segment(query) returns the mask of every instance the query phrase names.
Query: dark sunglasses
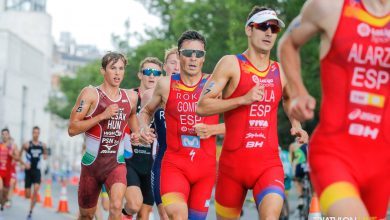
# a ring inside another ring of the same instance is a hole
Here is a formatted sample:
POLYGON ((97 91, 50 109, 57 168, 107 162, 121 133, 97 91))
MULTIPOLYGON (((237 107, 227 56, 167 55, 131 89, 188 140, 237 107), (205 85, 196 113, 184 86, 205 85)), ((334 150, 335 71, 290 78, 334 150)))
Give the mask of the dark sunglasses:
POLYGON ((162 71, 150 68, 146 68, 148 69, 143 69, 142 72, 143 75, 148 76, 152 75, 155 76, 160 76, 162 75, 162 71))
POLYGON ((196 58, 200 58, 204 56, 205 56, 206 52, 207 51, 199 50, 187 49, 183 49, 179 51, 180 53, 181 54, 186 57, 192 57, 192 54, 196 53, 195 54, 196 58))
POLYGON ((270 28, 271 28, 271 32, 274 33, 278 33, 280 31, 280 27, 278 25, 267 22, 263 22, 265 23, 253 23, 249 26, 256 28, 257 29, 265 32, 266 31, 270 28))

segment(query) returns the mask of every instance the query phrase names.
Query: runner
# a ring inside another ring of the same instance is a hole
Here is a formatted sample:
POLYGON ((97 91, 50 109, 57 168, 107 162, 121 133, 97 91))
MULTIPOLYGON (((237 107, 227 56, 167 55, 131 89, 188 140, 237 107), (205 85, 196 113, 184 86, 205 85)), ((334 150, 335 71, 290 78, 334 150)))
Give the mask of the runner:
MULTIPOLYGON (((5 128, 1 130, 1 136, 2 138, 0 142, 0 211, 2 212, 4 208, 5 204, 9 199, 8 196, 8 192, 10 189, 10 183, 12 176, 13 168, 12 170, 13 162, 14 160, 18 160, 19 159, 16 145, 12 142, 9 133, 9 129, 5 128)), ((2 213, 0 213, 1 217, 2 213)))
POLYGON ((29 213, 26 219, 31 219, 32 215, 33 209, 38 200, 38 195, 40 187, 41 181, 41 162, 42 156, 46 161, 47 157, 47 151, 46 144, 41 142, 39 139, 40 132, 40 128, 38 126, 34 126, 32 132, 32 140, 26 143, 24 143, 22 149, 20 153, 20 157, 21 159, 24 151, 26 153, 25 158, 25 162, 23 162, 25 169, 25 195, 27 199, 31 199, 30 207, 29 213), (31 188, 33 185, 33 190, 32 199, 31 196, 31 188))
MULTIPOLYGON (((153 193, 154 199, 158 208, 159 215, 160 219, 164 220, 168 220, 168 217, 163 206, 161 198, 160 189, 160 173, 162 160, 166 150, 166 125, 165 121, 164 110, 162 106, 161 108, 157 109, 155 113, 153 118, 157 136, 158 147, 156 156, 153 164, 152 171, 152 183, 153 193)), ((179 60, 177 54, 178 52, 177 47, 174 47, 166 50, 164 58, 164 64, 163 68, 167 76, 171 76, 172 74, 176 74, 180 72, 179 60)), ((149 90, 143 95, 142 100, 142 106, 146 105, 152 96, 155 89, 149 90)))
MULTIPOLYGON (((17 183, 16 172, 16 165, 18 160, 19 162, 19 153, 16 145, 14 141, 10 135, 9 129, 8 128, 4 128, 1 133, 2 137, 2 141, 1 142, 6 145, 8 149, 11 154, 9 159, 11 159, 10 171, 10 181, 8 190, 8 194, 6 198, 6 201, 4 205, 6 207, 11 207, 12 202, 11 201, 13 193, 14 188, 17 183)), ((3 182, 3 186, 4 188, 4 184, 3 182)))
POLYGON ((150 140, 154 138, 148 126, 156 109, 163 106, 165 110, 167 148, 162 161, 160 187, 163 205, 170 219, 206 219, 213 185, 215 180, 216 168, 216 134, 224 133, 224 124, 218 124, 218 116, 206 117, 200 117, 196 115, 195 110, 200 93, 209 76, 202 73, 202 67, 205 60, 205 53, 206 42, 203 36, 195 31, 185 31, 178 41, 178 52, 180 63, 180 73, 165 77, 159 80, 151 99, 141 111, 140 115, 141 135, 150 140))
POLYGON ((308 0, 305 4, 300 14, 292 23, 280 43, 279 52, 281 61, 291 84, 293 103, 290 109, 292 115, 302 121, 310 119, 314 117, 315 99, 310 96, 303 83, 301 76, 299 49, 314 35, 321 33, 320 56, 320 61, 322 93, 322 100, 320 112, 320 121, 312 137, 310 144, 309 161, 314 188, 320 197, 320 204, 322 212, 327 216, 346 217, 356 217, 360 219, 377 218, 385 218, 390 196, 390 150, 389 146, 390 114, 389 101, 390 87, 389 62, 390 54, 390 0, 348 0, 340 1, 336 0, 322 1, 308 0))
POLYGON ((97 87, 88 86, 82 90, 71 113, 68 132, 72 136, 85 132, 86 138, 86 151, 82 159, 82 164, 78 194, 78 200, 80 212, 80 219, 92 219, 95 213, 98 199, 103 183, 109 192, 110 204, 109 219, 121 219, 122 202, 126 188, 126 169, 123 154, 123 145, 124 129, 128 124, 133 132, 133 143, 138 141, 138 123, 136 117, 136 108, 131 107, 136 105, 138 98, 136 92, 123 90, 119 86, 123 79, 127 62, 126 58, 121 54, 114 52, 109 52, 102 59, 102 66, 100 70, 104 78, 103 83, 97 87))
MULTIPOLYGON (((125 159, 127 170, 127 187, 125 195, 126 200, 125 207, 122 214, 130 216, 137 214, 137 219, 148 219, 154 203, 151 181, 151 172, 153 161, 153 156, 155 153, 155 143, 151 145, 147 145, 131 146, 132 150, 132 155, 129 159, 125 159)), ((146 90, 154 88, 158 80, 162 74, 162 63, 158 58, 152 57, 146 57, 140 64, 140 68, 138 74, 140 81, 140 86, 133 90, 138 93, 137 113, 140 113, 142 97, 146 90)))
MULTIPOLYGON (((284 174, 278 151, 277 120, 278 104, 282 97, 285 105, 289 103, 289 95, 283 73, 277 62, 270 60, 270 52, 273 46, 280 28, 284 27, 284 23, 278 18, 274 10, 263 7, 255 6, 250 13, 246 21, 245 30, 248 40, 248 49, 242 54, 224 56, 219 62, 206 86, 198 103, 197 113, 202 116, 224 113, 226 128, 226 133, 219 162, 218 176, 216 188, 216 210, 218 219, 239 219, 243 203, 248 189, 253 189, 253 193, 259 213, 260 219, 275 219, 279 218, 283 203, 284 195, 284 174), (221 92, 223 99, 219 98, 221 92)), ((300 141, 306 141, 308 137, 306 132, 302 130, 298 121, 291 119, 292 126, 291 133, 300 136, 300 141)))

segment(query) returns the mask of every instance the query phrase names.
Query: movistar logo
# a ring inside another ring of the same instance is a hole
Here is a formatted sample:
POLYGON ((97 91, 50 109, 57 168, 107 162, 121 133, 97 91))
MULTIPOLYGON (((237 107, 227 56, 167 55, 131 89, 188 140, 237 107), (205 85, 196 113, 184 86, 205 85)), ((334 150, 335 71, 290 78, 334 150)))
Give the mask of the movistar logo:
POLYGON ((182 145, 185 147, 200 148, 200 138, 198 136, 194 136, 182 135, 181 138, 182 145))

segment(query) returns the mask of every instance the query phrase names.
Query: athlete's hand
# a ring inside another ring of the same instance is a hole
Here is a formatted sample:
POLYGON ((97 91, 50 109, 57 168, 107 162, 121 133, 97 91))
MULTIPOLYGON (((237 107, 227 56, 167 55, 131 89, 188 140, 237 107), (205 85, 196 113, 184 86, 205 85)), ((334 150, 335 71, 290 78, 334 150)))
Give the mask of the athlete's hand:
POLYGON ((259 101, 263 98, 264 92, 264 86, 260 85, 261 84, 256 84, 256 85, 243 96, 242 95, 243 100, 242 104, 245 105, 249 105, 253 103, 254 102, 259 101))
POLYGON ((32 166, 28 163, 24 163, 25 169, 25 170, 29 170, 31 167, 32 166))
POLYGON ((112 104, 108 106, 103 113, 103 117, 104 119, 108 119, 117 114, 119 110, 119 108, 117 104, 112 104))
POLYGON ((297 142, 301 144, 308 143, 309 137, 308 133, 304 130, 301 128, 294 128, 294 127, 290 129, 291 136, 292 135, 297 137, 297 142))
POLYGON ((143 127, 142 129, 141 127, 140 134, 141 142, 143 142, 147 144, 149 144, 153 143, 153 142, 156 137, 156 135, 154 133, 154 129, 147 127, 143 127))
POLYGON ((316 105, 316 101, 313 97, 308 94, 306 95, 302 95, 298 96, 292 100, 289 108, 289 112, 290 116, 301 122, 312 119, 314 116, 314 110, 316 105))
POLYGON ((140 145, 140 134, 136 132, 134 132, 130 134, 130 137, 131 145, 138 146, 140 145))
POLYGON ((203 123, 200 123, 193 126, 195 129, 196 134, 201 138, 199 139, 206 139, 213 135, 214 135, 212 127, 212 125, 208 125, 203 123))

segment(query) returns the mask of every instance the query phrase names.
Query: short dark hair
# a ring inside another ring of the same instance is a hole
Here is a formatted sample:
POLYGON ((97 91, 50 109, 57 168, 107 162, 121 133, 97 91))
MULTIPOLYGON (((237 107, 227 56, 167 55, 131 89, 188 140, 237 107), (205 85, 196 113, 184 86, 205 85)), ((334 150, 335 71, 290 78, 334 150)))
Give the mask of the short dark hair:
POLYGON ((3 128, 1 131, 1 133, 6 132, 10 133, 8 128, 3 128))
POLYGON ((198 32, 194 30, 186 30, 188 31, 183 32, 178 41, 178 50, 180 50, 182 45, 184 41, 189 40, 198 40, 200 41, 204 44, 204 48, 206 48, 206 40, 203 35, 198 32))
POLYGON ((39 130, 41 129, 37 126, 35 126, 34 125, 33 130, 37 130, 35 129, 39 130))
POLYGON ((159 66, 162 71, 163 67, 163 63, 156 57, 147 57, 141 61, 140 64, 139 68, 139 72, 141 72, 143 67, 146 63, 151 63, 155 64, 159 66))
POLYGON ((103 57, 101 63, 103 69, 106 69, 107 65, 112 61, 115 63, 118 62, 119 59, 122 60, 125 66, 127 65, 127 61, 126 57, 122 54, 117 52, 113 52, 109 51, 103 57))
POLYGON ((255 5, 252 9, 250 13, 248 14, 247 21, 254 15, 259 12, 261 11, 270 10, 274 10, 271 8, 263 6, 259 6, 255 5))

